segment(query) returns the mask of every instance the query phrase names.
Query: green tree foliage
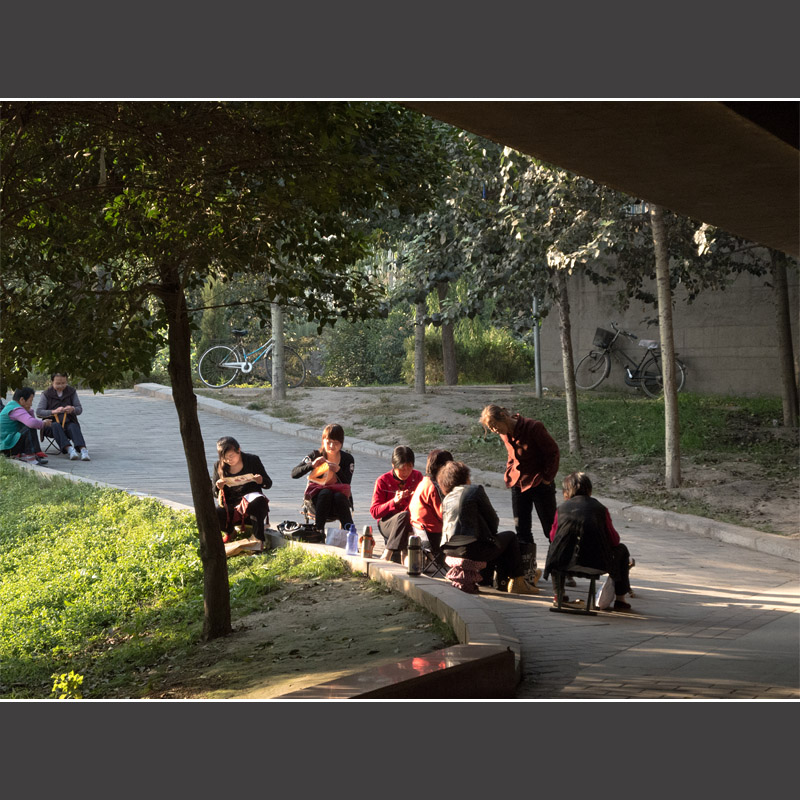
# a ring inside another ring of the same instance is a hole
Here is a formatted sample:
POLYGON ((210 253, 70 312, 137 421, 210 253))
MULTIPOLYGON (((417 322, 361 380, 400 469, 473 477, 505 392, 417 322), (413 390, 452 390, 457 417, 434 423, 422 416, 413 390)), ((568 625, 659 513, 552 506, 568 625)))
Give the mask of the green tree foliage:
POLYGON ((259 296, 247 300, 266 319, 270 301, 298 309, 321 325, 342 316, 351 320, 374 313, 381 291, 364 272, 351 268, 371 247, 377 222, 388 214, 407 215, 425 205, 442 163, 429 141, 430 123, 424 118, 387 103, 301 103, 157 102, 45 103, 15 102, 1 104, 0 129, 2 153, 2 321, 0 365, 6 381, 18 382, 32 366, 56 364, 97 390, 130 371, 145 372, 165 338, 169 346, 169 373, 188 464, 204 565, 208 637, 230 632, 226 562, 213 507, 201 433, 193 400, 190 345, 193 322, 187 301, 211 276, 224 283, 247 273, 261 276, 259 296))

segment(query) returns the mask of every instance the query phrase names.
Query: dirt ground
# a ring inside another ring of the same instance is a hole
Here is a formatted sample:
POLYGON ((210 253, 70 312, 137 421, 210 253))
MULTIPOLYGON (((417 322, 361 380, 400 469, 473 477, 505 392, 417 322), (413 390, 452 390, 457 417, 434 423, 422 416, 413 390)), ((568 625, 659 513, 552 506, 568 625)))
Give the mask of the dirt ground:
POLYGON ((268 699, 340 677, 348 673, 375 668, 408 657, 426 654, 457 642, 448 628, 405 598, 361 576, 350 576, 333 580, 296 582, 265 596, 261 609, 234 623, 234 634, 198 646, 190 657, 165 666, 147 677, 149 699, 268 699))
MULTIPOLYGON (((423 396, 406 387, 343 388, 339 387, 301 388, 287 392, 287 402, 272 404, 269 390, 245 388, 207 391, 208 396, 259 409, 268 414, 320 428, 330 421, 319 409, 337 408, 337 420, 350 435, 388 445, 406 444, 422 455, 435 447, 445 447, 474 468, 502 472, 505 461, 504 449, 470 446, 482 432, 477 416, 487 403, 495 402, 514 410, 515 398, 533 390, 514 386, 429 387, 423 396)), ((790 481, 779 481, 756 463, 740 457, 715 460, 682 458, 681 467, 683 482, 681 488, 668 493, 663 487, 663 458, 639 459, 603 458, 588 453, 582 466, 602 488, 596 494, 638 504, 695 514, 783 535, 800 535, 800 494, 794 474, 790 481)), ((794 458, 797 462, 797 432, 774 428, 751 435, 788 436, 794 443, 794 458)))

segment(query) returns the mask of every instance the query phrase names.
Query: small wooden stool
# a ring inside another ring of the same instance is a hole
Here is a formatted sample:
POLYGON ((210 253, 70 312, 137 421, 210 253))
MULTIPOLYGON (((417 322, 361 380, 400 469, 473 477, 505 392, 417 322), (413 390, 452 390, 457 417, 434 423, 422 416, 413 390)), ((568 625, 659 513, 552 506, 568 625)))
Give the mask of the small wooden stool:
POLYGON ((564 591, 567 572, 551 571, 555 578, 556 590, 556 603, 549 611, 577 613, 588 615, 596 615, 595 607, 596 585, 597 578, 605 574, 605 570, 576 566, 569 569, 569 574, 590 580, 589 592, 584 608, 575 608, 564 605, 564 591))

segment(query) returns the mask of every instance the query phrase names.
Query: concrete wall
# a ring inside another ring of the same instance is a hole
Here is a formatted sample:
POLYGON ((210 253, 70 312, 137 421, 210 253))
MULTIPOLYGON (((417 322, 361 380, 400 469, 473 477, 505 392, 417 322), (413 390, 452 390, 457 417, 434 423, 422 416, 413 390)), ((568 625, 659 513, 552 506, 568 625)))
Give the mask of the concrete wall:
MULTIPOLYGON (((720 394, 759 395, 780 395, 781 390, 777 343, 776 314, 772 287, 764 285, 766 279, 742 274, 725 291, 704 292, 691 304, 687 304, 680 288, 676 291, 673 318, 676 352, 687 367, 686 391, 720 394)), ((600 327, 610 330, 609 320, 643 338, 659 340, 657 321, 650 328, 642 321, 646 318, 656 319, 656 312, 650 307, 635 301, 624 313, 615 309, 616 286, 595 286, 577 271, 568 280, 575 365, 591 349, 595 328, 600 327)), ((543 386, 563 389, 557 308, 552 308, 542 325, 541 336, 543 386)), ((797 272, 789 271, 789 282, 795 362, 799 351, 798 329, 800 303, 797 272)), ((622 367, 613 360, 610 376, 601 387, 625 389, 622 367)), ((620 338, 616 342, 638 362, 644 352, 633 340, 620 338)))

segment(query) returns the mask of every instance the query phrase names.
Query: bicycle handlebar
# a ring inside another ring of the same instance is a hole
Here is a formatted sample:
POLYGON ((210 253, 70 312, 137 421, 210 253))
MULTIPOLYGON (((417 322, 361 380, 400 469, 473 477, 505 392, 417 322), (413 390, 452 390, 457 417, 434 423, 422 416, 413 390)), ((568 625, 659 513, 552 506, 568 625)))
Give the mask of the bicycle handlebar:
POLYGON ((637 340, 640 338, 635 334, 620 328, 618 326, 613 320, 609 325, 618 333, 624 335, 632 339, 637 340))

